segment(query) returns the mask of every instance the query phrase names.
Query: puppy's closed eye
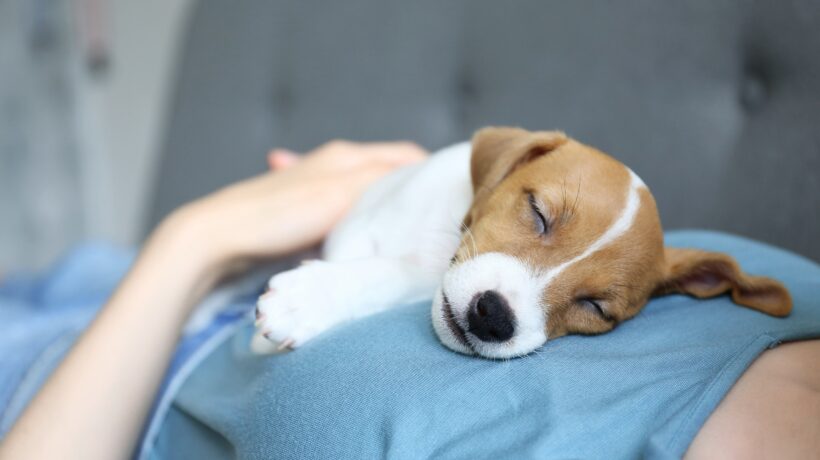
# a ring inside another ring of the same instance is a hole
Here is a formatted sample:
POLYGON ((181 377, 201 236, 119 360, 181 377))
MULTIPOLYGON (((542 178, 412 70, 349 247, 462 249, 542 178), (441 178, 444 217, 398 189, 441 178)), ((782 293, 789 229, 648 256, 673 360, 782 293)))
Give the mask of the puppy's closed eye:
POLYGON ((537 200, 532 192, 527 192, 527 200, 532 214, 535 231, 540 235, 546 235, 550 232, 551 223, 542 210, 537 200))
POLYGON ((615 321, 614 319, 607 311, 604 306, 606 304, 603 300, 592 297, 581 297, 576 300, 576 303, 583 308, 597 315, 603 319, 609 322, 615 321))

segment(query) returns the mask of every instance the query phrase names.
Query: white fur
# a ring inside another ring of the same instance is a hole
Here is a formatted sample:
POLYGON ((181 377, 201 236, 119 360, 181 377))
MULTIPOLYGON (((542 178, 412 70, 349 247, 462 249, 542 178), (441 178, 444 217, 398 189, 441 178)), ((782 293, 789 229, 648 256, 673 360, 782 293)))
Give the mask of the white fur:
POLYGON ((399 304, 430 299, 460 241, 459 226, 473 197, 469 175, 470 143, 460 143, 439 152, 426 162, 396 171, 370 187, 348 217, 333 230, 324 246, 324 261, 314 262, 274 276, 270 281, 271 292, 261 298, 257 306, 264 318, 258 328, 272 340, 297 347, 336 324, 368 315, 399 304))
POLYGON ((544 311, 540 302, 541 292, 536 274, 522 261, 506 254, 492 252, 479 255, 463 263, 456 265, 445 273, 441 289, 435 298, 432 308, 433 325, 438 335, 450 348, 463 353, 474 354, 492 358, 505 358, 526 354, 546 342, 544 311), (463 331, 468 331, 467 312, 471 301, 475 295, 490 290, 495 291, 505 298, 515 316, 516 323, 515 334, 510 340, 499 343, 485 343, 467 332, 466 337, 471 349, 458 342, 449 330, 442 310, 443 294, 447 297, 455 321, 463 331))
POLYGON ((344 221, 340 223, 327 238, 324 247, 324 258, 329 261, 342 261, 374 256, 402 258, 408 256, 442 273, 460 241, 459 226, 472 200, 472 190, 469 170, 470 144, 465 142, 441 150, 424 163, 401 169, 389 175, 370 188, 344 221))

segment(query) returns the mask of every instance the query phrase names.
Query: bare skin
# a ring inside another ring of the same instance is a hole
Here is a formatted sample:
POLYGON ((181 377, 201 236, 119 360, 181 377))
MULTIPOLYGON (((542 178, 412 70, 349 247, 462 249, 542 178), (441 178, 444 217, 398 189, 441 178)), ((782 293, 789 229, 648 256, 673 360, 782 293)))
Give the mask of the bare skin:
POLYGON ((133 450, 148 411, 173 352, 182 327, 191 309, 220 277, 253 259, 278 257, 319 242, 371 182, 399 166, 419 161, 427 154, 417 146, 406 143, 361 144, 337 141, 322 146, 301 161, 286 152, 273 152, 268 161, 279 170, 240 182, 181 208, 166 219, 149 238, 136 263, 103 309, 16 423, 0 446, 1 459, 102 459, 127 458, 133 450))
POLYGON ((690 446, 686 455, 686 459, 799 459, 820 458, 820 339, 786 344, 764 353, 742 376, 704 425, 690 446))
MULTIPOLYGON (((0 459, 108 459, 130 457, 185 320, 193 306, 221 277, 254 259, 278 257, 318 243, 370 183, 396 167, 421 160, 426 153, 409 143, 358 144, 338 141, 321 146, 302 161, 285 150, 273 151, 268 159, 273 172, 241 182, 178 209, 154 231, 128 275, 96 319, 0 444, 0 459)), ((785 345, 763 354, 741 378, 702 429, 687 452, 687 458, 817 458, 820 445, 820 340, 785 345)))

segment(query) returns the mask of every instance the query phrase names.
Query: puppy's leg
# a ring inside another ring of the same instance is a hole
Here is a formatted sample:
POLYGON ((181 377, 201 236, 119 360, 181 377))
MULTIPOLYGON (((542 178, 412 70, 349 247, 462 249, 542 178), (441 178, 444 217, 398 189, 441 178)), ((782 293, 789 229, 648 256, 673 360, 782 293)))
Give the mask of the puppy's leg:
POLYGON ((422 300, 432 297, 441 275, 440 271, 431 267, 426 267, 412 256, 398 258, 370 258, 357 260, 329 262, 317 260, 274 276, 269 282, 269 291, 260 298, 257 305, 257 325, 263 335, 284 347, 297 347, 319 334, 338 324, 382 311, 398 304, 422 300))

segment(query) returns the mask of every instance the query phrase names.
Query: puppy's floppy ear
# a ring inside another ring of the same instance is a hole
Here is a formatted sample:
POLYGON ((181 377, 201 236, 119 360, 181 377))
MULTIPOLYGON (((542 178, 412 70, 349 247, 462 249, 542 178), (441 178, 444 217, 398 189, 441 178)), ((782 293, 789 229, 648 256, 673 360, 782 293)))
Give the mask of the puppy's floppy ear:
POLYGON ((787 316, 792 308, 792 299, 786 288, 780 283, 770 278, 748 275, 742 272, 734 259, 725 254, 691 249, 665 248, 665 272, 662 281, 656 288, 654 295, 677 293, 687 294, 699 298, 707 298, 730 292, 732 300, 737 304, 754 309, 773 316, 787 316))
POLYGON ((555 149, 567 141, 567 137, 563 133, 555 131, 541 132, 530 132, 523 129, 510 127, 488 127, 477 131, 473 137, 472 142, 471 173, 473 188, 476 193, 480 190, 493 188, 517 168, 555 149))

